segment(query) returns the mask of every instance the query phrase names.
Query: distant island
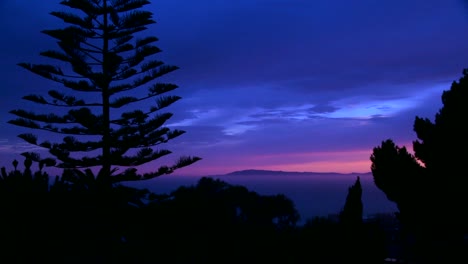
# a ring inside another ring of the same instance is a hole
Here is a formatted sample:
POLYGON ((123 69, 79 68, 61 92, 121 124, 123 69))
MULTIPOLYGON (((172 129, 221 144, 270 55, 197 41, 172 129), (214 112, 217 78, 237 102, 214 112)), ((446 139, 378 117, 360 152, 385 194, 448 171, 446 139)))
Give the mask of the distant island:
POLYGON ((284 171, 260 170, 252 169, 244 170, 236 171, 229 173, 221 175, 213 175, 209 177, 215 177, 238 176, 333 176, 364 176, 364 177, 372 175, 371 172, 359 173, 354 172, 350 173, 346 173, 324 172, 306 172, 284 171))

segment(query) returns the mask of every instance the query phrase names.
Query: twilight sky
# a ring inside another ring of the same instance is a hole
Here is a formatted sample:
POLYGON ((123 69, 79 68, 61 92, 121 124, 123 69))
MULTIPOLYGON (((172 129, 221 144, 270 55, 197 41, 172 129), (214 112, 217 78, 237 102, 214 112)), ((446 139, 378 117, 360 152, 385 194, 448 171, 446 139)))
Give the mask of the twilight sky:
MULTIPOLYGON (((440 97, 443 90, 449 89, 451 82, 459 78, 464 67, 468 67, 468 11, 461 0, 395 0, 391 1, 353 0, 158 0, 145 7, 153 12, 157 23, 144 33, 157 36, 160 40, 158 46, 164 51, 154 57, 181 68, 165 78, 181 87, 174 93, 184 98, 168 109, 175 114, 168 125, 186 130, 186 134, 167 144, 174 153, 161 161, 169 163, 180 155, 194 155, 202 157, 202 161, 181 170, 177 174, 218 174, 245 169, 262 169, 294 171, 341 172, 370 172, 369 157, 374 147, 387 138, 392 138, 400 145, 410 146, 415 137, 411 127, 416 115, 432 118, 441 106, 440 97)), ((20 107, 38 112, 44 110, 19 98, 30 93, 45 94, 51 88, 61 87, 15 66, 17 62, 54 63, 39 56, 39 52, 57 47, 54 40, 38 31, 63 27, 60 20, 47 14, 51 11, 68 10, 53 0, 0 0, 0 23, 2 31, 0 70, 2 102, 0 106, 0 166, 10 165, 13 158, 21 159, 19 153, 32 148, 15 136, 27 130, 5 123, 15 117, 7 112, 20 107)))

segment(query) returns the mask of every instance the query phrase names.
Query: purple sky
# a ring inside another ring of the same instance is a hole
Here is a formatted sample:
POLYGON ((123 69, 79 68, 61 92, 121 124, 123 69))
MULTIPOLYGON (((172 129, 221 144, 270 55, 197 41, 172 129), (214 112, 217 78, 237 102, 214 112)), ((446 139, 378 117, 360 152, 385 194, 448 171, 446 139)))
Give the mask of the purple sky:
MULTIPOLYGON (((175 93, 184 98, 168 109, 175 114, 167 125, 183 129, 188 132, 166 146, 175 153, 162 160, 169 163, 179 155, 199 155, 203 160, 178 172, 180 174, 216 174, 245 169, 267 169, 295 171, 369 172, 371 149, 387 138, 392 138, 400 145, 409 145, 415 138, 412 128, 415 115, 432 118, 441 106, 440 96, 468 65, 468 11, 461 0, 396 0, 392 1, 304 0, 159 0, 146 7, 153 12, 158 23, 146 31, 160 39, 158 46, 164 51, 157 58, 182 68, 164 78, 181 86, 175 93)), ((62 23, 56 18, 47 14, 51 11, 68 10, 56 1, 22 0, 1 0, 0 5, 0 23, 3 35, 1 45, 0 75, 2 86, 0 153, 1 165, 7 165, 22 152, 32 148, 15 136, 27 130, 5 123, 14 117, 7 112, 20 107, 39 112, 38 106, 19 99, 25 95, 33 93, 44 94, 51 88, 61 89, 57 85, 32 74, 15 65, 19 62, 46 62, 39 55, 40 51, 56 48, 55 41, 38 31, 45 29, 61 28, 62 23)))

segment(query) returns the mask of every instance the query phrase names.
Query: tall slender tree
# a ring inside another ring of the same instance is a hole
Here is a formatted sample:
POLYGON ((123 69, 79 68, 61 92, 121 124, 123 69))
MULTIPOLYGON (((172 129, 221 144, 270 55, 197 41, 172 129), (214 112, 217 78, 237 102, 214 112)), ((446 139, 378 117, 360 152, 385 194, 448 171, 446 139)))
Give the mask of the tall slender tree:
POLYGON ((348 188, 348 193, 345 204, 342 211, 340 213, 340 222, 344 225, 348 227, 355 228, 362 224, 363 216, 362 190, 360 179, 358 176, 354 184, 348 188))
POLYGON ((8 122, 15 125, 64 135, 62 142, 38 141, 37 137, 29 132, 18 136, 29 143, 46 149, 55 157, 42 159, 37 153, 27 152, 22 155, 41 164, 78 171, 82 168, 101 167, 96 179, 105 185, 123 181, 150 179, 165 174, 198 161, 198 157, 182 156, 171 166, 161 166, 153 172, 138 174, 136 167, 170 154, 170 150, 153 148, 184 134, 181 130, 172 130, 163 125, 173 114, 161 111, 182 97, 167 94, 178 87, 174 84, 153 81, 179 68, 149 57, 162 51, 153 44, 159 39, 152 36, 144 36, 134 41, 136 34, 147 29, 148 25, 155 23, 151 12, 140 9, 151 2, 145 0, 67 0, 59 3, 82 13, 66 12, 49 13, 67 23, 67 28, 41 31, 56 39, 61 50, 50 50, 39 53, 43 56, 61 62, 61 66, 42 64, 19 63, 20 66, 31 72, 62 85, 66 91, 48 90, 48 97, 36 94, 24 96, 23 99, 42 105, 69 109, 65 115, 36 113, 20 109, 11 111, 17 118, 8 122), (156 99, 149 109, 129 108, 133 103, 156 99), (68 93, 82 93, 81 99, 68 93), (126 167, 125 171, 117 173, 118 167, 126 167), (92 94, 98 95, 96 101, 91 101, 92 94), (138 91, 143 88, 148 89, 146 94, 138 91), (68 69, 62 70, 63 65, 68 65, 68 69))

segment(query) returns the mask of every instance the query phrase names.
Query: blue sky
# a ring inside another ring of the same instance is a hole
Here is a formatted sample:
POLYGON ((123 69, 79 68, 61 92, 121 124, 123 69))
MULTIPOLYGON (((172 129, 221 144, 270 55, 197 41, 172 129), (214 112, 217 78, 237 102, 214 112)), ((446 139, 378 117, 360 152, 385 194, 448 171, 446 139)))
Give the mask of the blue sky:
MULTIPOLYGON (((176 94, 184 98, 168 109, 175 114, 167 125, 183 129, 188 132, 167 145, 174 153, 161 161, 169 161, 180 155, 194 155, 203 157, 202 161, 180 171, 181 174, 216 174, 245 169, 264 169, 308 171, 363 172, 369 171, 371 149, 387 138, 393 138, 398 144, 410 146, 415 137, 411 127, 416 115, 431 118, 441 106, 440 96, 468 65, 468 11, 461 0, 361 1, 329 0, 239 0, 235 1, 217 0, 158 0, 147 6, 158 22, 144 34, 156 35, 160 40, 158 45, 163 51, 157 58, 181 68, 164 78, 179 85, 176 94)), ((9 165, 13 157, 19 158, 19 153, 31 147, 15 137, 26 130, 5 123, 14 117, 7 112, 20 107, 36 111, 44 110, 19 98, 30 93, 45 93, 52 87, 56 89, 60 87, 17 67, 18 62, 45 62, 38 52, 57 47, 53 39, 41 34, 40 30, 62 27, 61 21, 47 14, 55 10, 67 10, 55 1, 21 0, 3 0, 0 4, 0 23, 5 39, 1 43, 0 77, 2 81, 0 121, 3 125, 0 134, 0 157, 3 164, 9 165)))

